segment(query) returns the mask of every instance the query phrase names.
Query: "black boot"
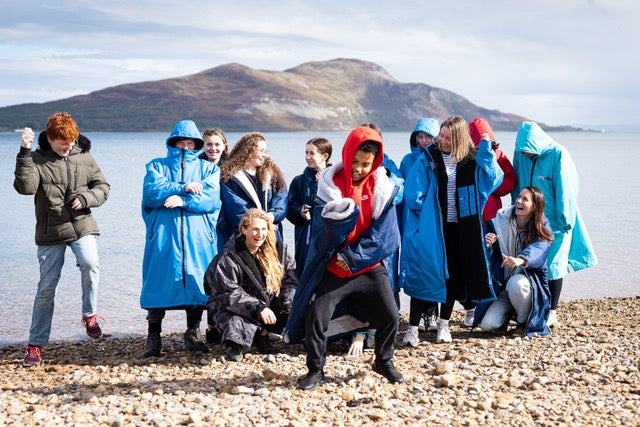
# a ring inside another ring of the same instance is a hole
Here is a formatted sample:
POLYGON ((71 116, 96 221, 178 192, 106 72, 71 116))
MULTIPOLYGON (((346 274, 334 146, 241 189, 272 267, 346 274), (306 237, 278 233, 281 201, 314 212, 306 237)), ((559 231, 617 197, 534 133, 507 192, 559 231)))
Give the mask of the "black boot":
POLYGON ((222 339, 222 334, 216 327, 207 329, 205 336, 206 340, 206 343, 210 345, 217 345, 221 343, 222 339))
POLYGON ((242 349, 242 345, 231 341, 224 341, 227 348, 226 355, 227 360, 232 361, 240 361, 243 357, 242 349))
POLYGON ((325 378, 323 370, 319 370, 317 371, 309 371, 307 375, 301 379, 300 379, 298 383, 297 388, 303 390, 313 390, 319 385, 325 383, 325 378))
POLYGON ((260 331, 254 336, 253 344, 256 348, 261 354, 274 354, 278 352, 276 348, 272 345, 267 335, 262 335, 260 331))
POLYGON ((208 347, 204 341, 200 332, 199 328, 187 329, 184 335, 184 343, 187 349, 194 351, 199 351, 205 353, 209 351, 208 347))
POLYGON ((161 339, 160 332, 151 332, 148 334, 145 351, 142 356, 146 358, 149 357, 157 357, 161 355, 161 339))
POLYGON ((396 383, 403 382, 404 378, 402 374, 396 369, 391 360, 384 362, 380 363, 376 360, 372 367, 374 371, 383 376, 391 383, 396 383))

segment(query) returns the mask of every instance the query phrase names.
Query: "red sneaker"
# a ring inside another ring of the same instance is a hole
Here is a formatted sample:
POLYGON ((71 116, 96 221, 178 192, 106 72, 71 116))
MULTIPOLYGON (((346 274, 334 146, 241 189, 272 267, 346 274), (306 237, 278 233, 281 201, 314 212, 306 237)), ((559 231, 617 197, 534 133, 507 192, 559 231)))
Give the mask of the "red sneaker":
POLYGON ((34 366, 39 366, 41 363, 41 347, 28 344, 26 349, 27 353, 23 362, 23 366, 27 367, 34 366))
POLYGON ((87 316, 82 315, 82 323, 84 327, 85 325, 86 331, 88 336, 92 338, 100 338, 102 335, 102 331, 100 327, 97 322, 98 317, 104 321, 104 318, 97 315, 87 316))

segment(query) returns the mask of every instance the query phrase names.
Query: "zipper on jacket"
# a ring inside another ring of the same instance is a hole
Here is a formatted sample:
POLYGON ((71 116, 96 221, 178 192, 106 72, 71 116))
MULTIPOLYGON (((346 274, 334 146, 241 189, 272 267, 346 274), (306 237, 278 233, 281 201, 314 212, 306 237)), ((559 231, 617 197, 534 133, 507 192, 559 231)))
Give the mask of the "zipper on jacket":
POLYGON ((532 167, 531 169, 530 180, 529 185, 532 186, 533 184, 533 178, 535 166, 538 158, 538 156, 535 156, 535 159, 534 157, 532 167))
MULTIPOLYGON (((185 249, 185 230, 184 211, 183 207, 180 207, 180 212, 181 234, 181 253, 182 255, 181 259, 182 269, 182 274, 183 288, 187 289, 186 288, 186 272, 185 249)), ((186 150, 181 150, 182 154, 181 167, 181 182, 184 183, 185 165, 185 154, 186 150)))
MULTIPOLYGON (((63 203, 64 201, 64 206, 69 212, 70 218, 70 222, 76 236, 76 241, 79 237, 79 233, 76 227, 75 218, 73 212, 73 210, 70 205, 67 205, 67 195, 71 193, 71 164, 67 155, 64 159, 67 175, 67 183, 63 203)), ((73 201, 71 200, 68 202, 70 203, 73 201)))

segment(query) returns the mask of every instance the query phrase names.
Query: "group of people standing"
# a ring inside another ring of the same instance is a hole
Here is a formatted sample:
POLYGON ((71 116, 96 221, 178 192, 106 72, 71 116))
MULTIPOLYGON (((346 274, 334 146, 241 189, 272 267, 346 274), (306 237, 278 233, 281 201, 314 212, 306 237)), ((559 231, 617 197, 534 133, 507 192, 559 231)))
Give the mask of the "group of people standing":
MULTIPOLYGON (((254 131, 241 137, 230 151, 223 131, 213 127, 202 134, 191 120, 178 121, 166 140, 167 156, 148 162, 143 185, 142 214, 146 226, 141 307, 147 310, 148 330, 145 358, 162 354, 161 329, 166 310, 185 310, 187 325, 183 343, 190 350, 207 352, 210 344, 224 344, 228 360, 241 360, 246 347, 255 346, 261 353, 273 353, 273 340, 305 344, 308 371, 297 387, 310 390, 323 382, 328 340, 338 338, 350 340, 350 354, 360 355, 365 341, 373 341, 375 360, 372 369, 394 383, 404 379, 392 362, 399 323, 399 289, 410 297, 409 326, 401 343, 417 347, 420 329, 436 330, 436 342, 452 341, 449 323, 456 300, 466 308, 465 325, 487 331, 506 330, 511 319, 516 320, 516 335, 547 334, 554 322, 563 278, 568 272, 595 265, 596 259, 577 207, 577 174, 568 152, 533 122, 523 122, 518 130, 513 166, 501 150, 488 122, 481 118, 468 123, 460 116, 448 117, 441 125, 436 118, 421 118, 409 138, 410 150, 398 167, 384 152, 382 133, 373 123, 353 128, 343 145, 341 161, 331 164, 332 144, 325 138, 313 138, 305 144, 306 169, 287 186, 281 170, 269 156, 265 135, 254 131), (286 217, 295 227, 295 254, 284 244, 282 223, 286 217), (502 209, 501 198, 511 193, 514 205, 502 209), (204 338, 199 327, 206 310, 208 324, 204 338)), ((38 139, 40 148, 32 153, 33 131, 25 127, 16 166, 14 187, 22 194, 36 194, 36 237, 41 274, 24 365, 40 365, 41 347, 48 342, 54 298, 66 247, 72 247, 82 273, 83 319, 89 337, 101 337, 95 305, 98 276, 97 227, 89 209, 105 202, 110 187, 90 153, 90 141, 79 133, 72 116, 62 112, 52 116, 38 139)))

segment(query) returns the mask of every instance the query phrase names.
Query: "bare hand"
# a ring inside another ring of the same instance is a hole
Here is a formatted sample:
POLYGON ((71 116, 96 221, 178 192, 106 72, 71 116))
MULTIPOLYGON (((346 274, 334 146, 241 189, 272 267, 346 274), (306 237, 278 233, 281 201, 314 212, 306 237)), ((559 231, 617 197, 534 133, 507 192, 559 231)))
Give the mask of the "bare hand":
POLYGON ((83 208, 83 204, 79 199, 77 196, 76 198, 74 198, 71 204, 71 208, 74 210, 79 210, 83 208))
POLYGON ((497 235, 493 233, 487 233, 485 236, 485 243, 487 247, 489 247, 495 243, 498 239, 498 235, 497 235))
POLYGON ((275 314, 269 307, 265 307, 260 313, 260 315, 261 319, 264 324, 271 325, 275 324, 277 319, 276 318, 275 314))
POLYGON ((490 137, 488 133, 482 133, 481 136, 481 140, 491 141, 490 137))
POLYGON ((192 182, 188 184, 187 184, 185 188, 185 192, 190 192, 194 194, 198 194, 202 193, 203 189, 203 187, 201 183, 197 182, 192 182))
POLYGON ((164 207, 172 209, 170 208, 182 207, 184 203, 184 202, 181 197, 177 195, 174 195, 167 198, 164 203, 164 207))
POLYGON ((273 224, 275 219, 275 214, 274 216, 273 212, 268 212, 267 215, 269 218, 272 224, 273 224))
POLYGON ((353 338, 349 349, 347 355, 349 356, 358 357, 363 355, 364 336, 363 336, 359 334, 355 334, 353 338))
POLYGON ((348 266, 346 262, 342 259, 339 257, 337 257, 337 266, 342 269, 346 271, 350 271, 348 266))
POLYGON ((305 220, 310 221, 311 219, 310 208, 312 207, 309 205, 303 204, 301 209, 300 212, 301 215, 305 220))
POLYGON ((25 148, 30 149, 33 141, 34 139, 34 133, 32 129, 28 127, 25 127, 22 133, 21 140, 21 147, 25 148))
POLYGON ((513 268, 520 266, 523 266, 526 262, 523 258, 507 256, 503 255, 503 259, 502 266, 505 266, 513 268))

